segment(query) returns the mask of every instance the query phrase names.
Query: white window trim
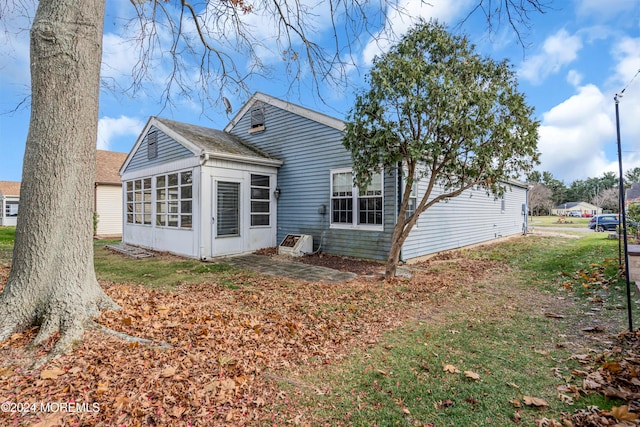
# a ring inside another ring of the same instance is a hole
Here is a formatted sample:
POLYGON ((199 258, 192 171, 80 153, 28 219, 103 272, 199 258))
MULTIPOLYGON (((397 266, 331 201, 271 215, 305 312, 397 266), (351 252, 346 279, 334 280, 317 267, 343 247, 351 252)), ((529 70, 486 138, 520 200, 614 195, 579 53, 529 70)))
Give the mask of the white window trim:
POLYGON ((160 229, 164 229, 190 231, 194 229, 194 192, 194 178, 195 174, 193 169, 186 169, 170 172, 165 172, 154 175, 152 181, 152 223, 153 227, 160 229), (168 225, 168 221, 171 214, 169 211, 169 204, 168 191, 165 195, 165 199, 159 201, 157 192, 158 188, 169 189, 168 182, 162 187, 157 187, 157 177, 164 176, 167 181, 170 174, 178 174, 178 182, 177 186, 178 194, 177 202, 178 208, 178 212, 173 215, 178 215, 178 225, 174 226, 168 225), (185 172, 192 172, 192 181, 190 185, 192 189, 192 193, 191 198, 187 198, 183 199, 181 195, 183 185, 181 182, 181 174, 185 172), (183 213, 181 205, 182 201, 191 201, 191 213, 183 213), (187 216, 191 215, 191 227, 186 227, 181 226, 183 216, 187 216), (157 224, 157 216, 162 214, 165 218, 165 224, 157 224), (165 207, 163 212, 159 213, 157 207, 159 202, 163 203, 165 207))
POLYGON ((135 226, 152 227, 154 219, 154 181, 151 176, 147 176, 129 180, 124 182, 123 186, 125 194, 125 199, 123 208, 125 212, 125 224, 128 226, 135 226), (150 181, 150 187, 148 188, 150 192, 150 198, 149 215, 151 215, 151 222, 146 223, 144 217, 146 213, 144 207, 145 206, 144 195, 145 190, 144 183, 148 178, 150 181), (141 194, 141 200, 137 203, 134 195, 139 191, 141 194), (135 183, 140 180, 141 188, 138 190, 135 188, 135 183), (136 219, 136 215, 141 215, 142 221, 137 223, 136 219), (141 210, 140 212, 136 211, 137 204, 140 204, 141 210), (128 201, 128 194, 132 193, 132 200, 128 201), (132 187, 131 193, 128 189, 128 184, 131 183, 132 187), (132 211, 129 213, 129 205, 132 205, 132 211), (132 219, 133 220, 129 221, 129 216, 131 215, 132 219))
POLYGON ((331 169, 329 178, 330 182, 329 196, 330 200, 329 207, 329 217, 330 229, 343 229, 354 230, 377 231, 383 231, 385 214, 384 209, 385 200, 384 195, 384 171, 380 169, 382 193, 382 219, 383 223, 379 225, 361 224, 358 223, 359 213, 358 207, 359 191, 357 186, 353 185, 352 190, 353 211, 351 224, 341 223, 334 223, 332 220, 333 215, 332 200, 334 199, 333 194, 333 175, 336 174, 349 172, 353 175, 353 168, 338 168, 336 169, 331 169))

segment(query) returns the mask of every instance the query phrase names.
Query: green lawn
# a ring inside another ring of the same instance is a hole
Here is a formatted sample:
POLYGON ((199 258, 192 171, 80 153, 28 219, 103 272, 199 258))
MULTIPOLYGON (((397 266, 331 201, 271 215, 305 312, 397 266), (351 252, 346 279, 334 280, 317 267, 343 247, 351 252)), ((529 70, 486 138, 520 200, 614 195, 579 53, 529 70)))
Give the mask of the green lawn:
MULTIPOLYGON (((574 352, 595 352, 581 328, 583 322, 593 321, 596 312, 598 324, 608 324, 613 334, 625 330, 626 320, 624 285, 619 278, 616 259, 618 244, 595 232, 580 239, 573 239, 532 236, 482 248, 460 251, 466 257, 502 261, 509 265, 510 271, 476 284, 475 289, 465 289, 451 295, 451 304, 444 303, 436 311, 447 310, 434 316, 426 306, 424 315, 434 319, 412 322, 402 329, 387 334, 384 340, 370 351, 353 355, 339 368, 331 372, 309 373, 308 381, 318 387, 327 387, 333 391, 325 397, 307 395, 302 401, 322 419, 333 425, 369 426, 376 425, 494 426, 531 425, 543 418, 560 420, 563 413, 594 405, 607 409, 620 403, 594 394, 578 397, 572 406, 558 399, 557 386, 566 383, 582 386, 582 377, 573 374, 581 365, 570 358, 574 352), (549 406, 541 408, 523 404, 528 397, 543 399, 549 406), (544 313, 552 313, 562 317, 548 317, 544 313), (587 346, 579 350, 576 346, 580 343, 587 346)), ((634 316, 638 318, 637 303, 634 316)))
MULTIPOLYGON (((96 240, 94 244, 94 262, 97 278, 101 280, 120 283, 142 284, 157 288, 170 289, 180 284, 199 283, 211 280, 214 276, 217 281, 230 287, 239 286, 233 280, 239 271, 230 265, 219 263, 204 263, 197 260, 185 259, 175 257, 167 259, 153 257, 140 259, 133 259, 110 251, 105 247, 111 243, 116 243, 121 240, 96 240)), ((0 261, 10 262, 15 232, 15 227, 0 227, 0 261)))
POLYGON ((590 218, 566 217, 564 218, 564 222, 561 221, 559 216, 529 216, 529 226, 532 227, 538 226, 551 227, 558 226, 556 227, 588 228, 590 218))

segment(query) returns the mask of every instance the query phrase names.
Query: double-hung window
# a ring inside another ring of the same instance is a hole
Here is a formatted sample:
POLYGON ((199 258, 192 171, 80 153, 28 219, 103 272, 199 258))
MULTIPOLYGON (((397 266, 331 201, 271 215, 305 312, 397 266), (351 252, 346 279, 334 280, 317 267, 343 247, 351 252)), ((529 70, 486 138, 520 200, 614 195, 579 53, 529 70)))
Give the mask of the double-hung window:
POLYGON ((126 197, 127 223, 132 224, 140 224, 151 225, 151 190, 151 178, 144 178, 126 182, 126 197))
POLYGON ((343 170, 335 170, 331 172, 331 225, 337 227, 343 226, 348 227, 373 227, 378 228, 382 226, 383 222, 383 179, 382 174, 378 172, 373 175, 371 182, 366 188, 362 189, 357 188, 353 182, 353 172, 349 169, 343 170))
POLYGON ((192 228, 193 201, 192 200, 192 171, 184 171, 182 172, 156 176, 156 225, 161 226, 181 228, 192 228))

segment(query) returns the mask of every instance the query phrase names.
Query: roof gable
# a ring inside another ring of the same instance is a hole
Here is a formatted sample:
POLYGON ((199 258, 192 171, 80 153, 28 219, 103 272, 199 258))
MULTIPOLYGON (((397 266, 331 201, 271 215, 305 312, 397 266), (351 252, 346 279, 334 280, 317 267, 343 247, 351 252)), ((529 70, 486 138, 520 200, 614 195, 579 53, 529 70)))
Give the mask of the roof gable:
POLYGON ((340 131, 344 131, 345 125, 343 121, 316 111, 258 92, 257 91, 242 108, 238 112, 225 128, 224 131, 229 132, 235 127, 245 114, 251 111, 257 103, 265 103, 325 125, 340 131))
POLYGON ((150 130, 154 127, 179 144, 196 156, 203 156, 256 163, 263 163, 275 166, 279 166, 282 162, 269 156, 246 143, 239 138, 226 132, 214 129, 152 116, 148 121, 122 166, 120 170, 120 174, 124 173, 135 154, 143 143, 150 130))

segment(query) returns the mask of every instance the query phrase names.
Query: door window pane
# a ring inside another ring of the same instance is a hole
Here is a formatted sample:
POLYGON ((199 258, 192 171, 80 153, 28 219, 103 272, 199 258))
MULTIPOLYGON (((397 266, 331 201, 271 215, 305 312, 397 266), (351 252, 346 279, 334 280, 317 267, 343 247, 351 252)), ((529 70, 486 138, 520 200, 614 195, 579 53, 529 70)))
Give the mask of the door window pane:
POLYGON ((218 181, 217 186, 217 236, 240 236, 239 225, 239 183, 218 181))

